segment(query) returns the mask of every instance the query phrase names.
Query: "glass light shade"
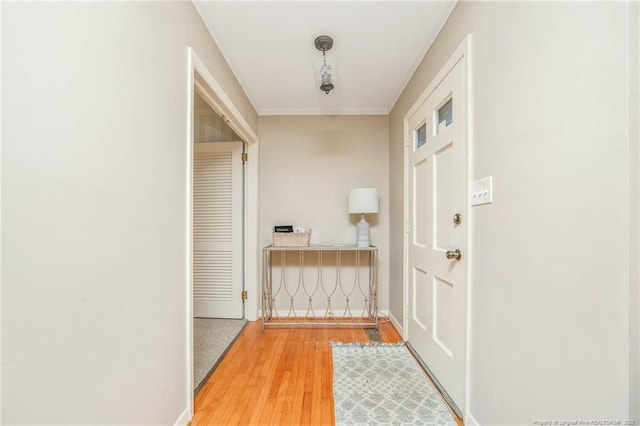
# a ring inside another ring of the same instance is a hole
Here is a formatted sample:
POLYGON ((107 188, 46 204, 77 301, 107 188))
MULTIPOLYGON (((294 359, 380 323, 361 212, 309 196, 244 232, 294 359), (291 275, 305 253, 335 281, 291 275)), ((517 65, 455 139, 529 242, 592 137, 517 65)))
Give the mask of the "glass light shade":
POLYGON ((333 90, 340 83, 339 72, 340 72, 337 58, 327 55, 326 58, 319 57, 312 62, 313 73, 316 90, 326 83, 333 85, 333 90))
POLYGON ((348 213, 379 213, 379 208, 377 188, 356 188, 350 190, 348 200, 348 213))
POLYGON ((327 94, 334 88, 334 83, 333 85, 332 79, 331 66, 324 63, 322 64, 320 71, 321 76, 321 80, 320 89, 327 94))

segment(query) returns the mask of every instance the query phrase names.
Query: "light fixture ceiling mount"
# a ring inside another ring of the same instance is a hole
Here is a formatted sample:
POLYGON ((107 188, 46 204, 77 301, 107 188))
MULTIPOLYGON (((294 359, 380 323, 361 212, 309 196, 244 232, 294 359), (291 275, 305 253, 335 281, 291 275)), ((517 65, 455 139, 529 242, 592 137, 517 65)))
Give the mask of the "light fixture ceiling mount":
POLYGON ((333 40, 330 36, 326 35, 320 35, 314 40, 314 44, 316 48, 324 53, 325 52, 331 49, 333 45, 333 40))
POLYGON ((331 66, 327 64, 326 59, 326 51, 330 50, 333 45, 333 40, 331 36, 325 35, 319 35, 314 41, 315 47, 323 53, 323 61, 322 65, 320 69, 321 78, 320 89, 327 94, 334 88, 334 84, 332 80, 332 71, 331 66))

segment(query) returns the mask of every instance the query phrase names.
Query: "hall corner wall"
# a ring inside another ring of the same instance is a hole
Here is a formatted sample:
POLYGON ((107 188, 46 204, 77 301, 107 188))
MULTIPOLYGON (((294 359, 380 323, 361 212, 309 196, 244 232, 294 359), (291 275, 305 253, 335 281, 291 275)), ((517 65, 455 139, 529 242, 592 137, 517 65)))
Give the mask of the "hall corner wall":
POLYGON ((638 217, 629 215, 630 177, 627 101, 627 63, 629 39, 626 3, 466 2, 459 2, 391 112, 389 121, 390 219, 390 311, 398 320, 404 316, 402 281, 403 215, 403 117, 465 36, 472 34, 471 148, 473 153, 471 180, 494 176, 494 204, 471 208, 471 313, 468 411, 479 424, 528 424, 537 419, 624 419, 629 417, 629 371, 630 291, 638 284, 629 278, 629 265, 635 261, 628 240, 630 229, 637 229, 638 217))
POLYGON ((2 424, 175 424, 188 414, 186 295, 186 216, 187 48, 192 47, 254 130, 258 118, 191 2, 74 2, 68 3, 2 2, 2 333, 2 424))
POLYGON ((370 223, 371 244, 378 247, 378 300, 381 311, 388 312, 389 217, 388 164, 388 117, 384 115, 335 115, 295 116, 259 116, 260 148, 260 208, 259 235, 261 248, 272 243, 271 231, 274 225, 283 224, 312 228, 311 243, 334 244, 338 243, 355 244, 355 233, 359 215, 349 214, 347 210, 347 201, 349 189, 359 187, 375 187, 378 191, 380 212, 376 214, 367 214, 366 219, 370 223))

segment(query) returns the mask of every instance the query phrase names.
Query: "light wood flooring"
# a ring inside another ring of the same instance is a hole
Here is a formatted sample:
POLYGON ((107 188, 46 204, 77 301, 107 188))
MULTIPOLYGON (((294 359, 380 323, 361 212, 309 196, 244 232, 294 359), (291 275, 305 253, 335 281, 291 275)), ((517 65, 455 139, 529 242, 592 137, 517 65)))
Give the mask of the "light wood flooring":
MULTIPOLYGON (((195 401, 195 415, 190 425, 334 425, 334 412, 332 392, 332 362, 330 341, 349 342, 369 342, 369 337, 363 328, 270 328, 262 335, 260 322, 250 322, 197 395, 195 401)), ((379 328, 381 342, 388 343, 400 341, 400 336, 389 322, 382 322, 379 328)))

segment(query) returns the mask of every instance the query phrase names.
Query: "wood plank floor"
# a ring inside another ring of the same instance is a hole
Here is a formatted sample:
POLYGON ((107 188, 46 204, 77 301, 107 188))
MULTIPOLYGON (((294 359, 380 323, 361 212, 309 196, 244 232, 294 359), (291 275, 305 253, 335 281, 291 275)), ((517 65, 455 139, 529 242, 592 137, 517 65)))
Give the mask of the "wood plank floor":
MULTIPOLYGON (((250 322, 195 398, 195 415, 190 425, 334 425, 334 412, 332 392, 332 374, 333 370, 330 341, 351 342, 369 342, 366 330, 359 328, 271 328, 262 335, 260 322, 250 322)), ((380 326, 380 341, 387 343, 400 341, 400 337, 390 323, 384 321, 380 326)))

